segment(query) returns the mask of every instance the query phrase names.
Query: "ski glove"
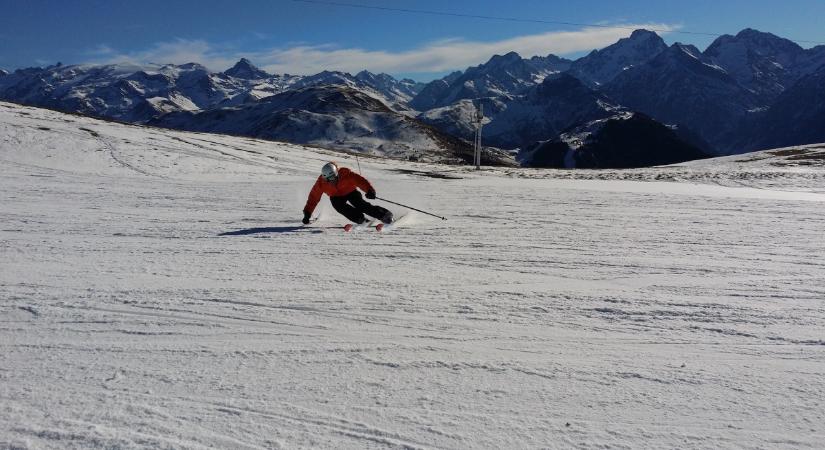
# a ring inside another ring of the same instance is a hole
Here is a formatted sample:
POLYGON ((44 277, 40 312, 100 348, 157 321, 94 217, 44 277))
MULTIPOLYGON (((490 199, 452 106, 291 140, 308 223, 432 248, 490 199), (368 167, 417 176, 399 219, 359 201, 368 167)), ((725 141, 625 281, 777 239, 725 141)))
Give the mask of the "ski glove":
POLYGON ((305 224, 305 225, 310 223, 310 213, 306 212, 304 212, 304 216, 302 220, 302 223, 305 224))
POLYGON ((367 199, 375 199, 376 197, 376 191, 373 189, 369 189, 371 190, 367 191, 366 196, 367 199))

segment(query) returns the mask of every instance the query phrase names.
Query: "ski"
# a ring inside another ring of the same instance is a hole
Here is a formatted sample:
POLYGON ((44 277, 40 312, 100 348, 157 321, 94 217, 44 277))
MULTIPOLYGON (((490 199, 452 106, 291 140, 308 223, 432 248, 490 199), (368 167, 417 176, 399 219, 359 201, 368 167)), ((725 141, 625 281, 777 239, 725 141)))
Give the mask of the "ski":
POLYGON ((372 228, 376 231, 379 232, 392 229, 393 223, 386 224, 382 222, 378 222, 376 225, 374 222, 366 222, 362 224, 354 224, 350 223, 343 226, 343 230, 346 232, 355 232, 368 230, 372 228))
POLYGON ((365 222, 361 224, 356 224, 350 223, 343 226, 344 231, 347 232, 353 232, 363 231, 368 229, 372 226, 371 222, 365 222))
POLYGON ((376 227, 376 231, 382 232, 383 231, 388 231, 393 230, 402 223, 407 222, 402 220, 406 215, 406 214, 399 216, 395 217, 393 221, 389 223, 379 223, 376 227))

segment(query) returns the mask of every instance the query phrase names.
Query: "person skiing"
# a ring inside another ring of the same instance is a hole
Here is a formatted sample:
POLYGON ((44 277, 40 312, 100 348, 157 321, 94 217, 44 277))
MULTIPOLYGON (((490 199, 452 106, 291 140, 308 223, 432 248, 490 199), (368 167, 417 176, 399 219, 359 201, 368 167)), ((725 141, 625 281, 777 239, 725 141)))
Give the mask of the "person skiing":
POLYGON ((388 210, 382 207, 374 205, 364 200, 358 188, 365 192, 367 199, 376 199, 376 192, 372 185, 365 178, 349 169, 344 167, 339 168, 334 162, 329 162, 323 166, 321 174, 317 179, 310 192, 303 212, 304 216, 302 222, 308 224, 312 213, 320 200, 323 194, 327 194, 330 198, 331 203, 335 210, 357 224, 361 224, 367 221, 365 214, 380 220, 388 225, 393 219, 393 214, 388 210))

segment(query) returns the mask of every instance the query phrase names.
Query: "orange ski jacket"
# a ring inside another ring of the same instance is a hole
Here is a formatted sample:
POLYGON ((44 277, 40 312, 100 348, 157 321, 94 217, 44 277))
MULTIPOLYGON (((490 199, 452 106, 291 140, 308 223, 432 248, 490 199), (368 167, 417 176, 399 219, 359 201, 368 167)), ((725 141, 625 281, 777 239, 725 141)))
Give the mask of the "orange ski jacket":
POLYGON ((340 168, 338 171, 338 179, 336 183, 332 183, 319 176, 312 188, 309 194, 307 202, 304 208, 305 213, 312 214, 323 194, 327 194, 331 197, 345 196, 360 188, 362 191, 367 192, 373 189, 372 185, 362 176, 353 172, 347 168, 340 168))

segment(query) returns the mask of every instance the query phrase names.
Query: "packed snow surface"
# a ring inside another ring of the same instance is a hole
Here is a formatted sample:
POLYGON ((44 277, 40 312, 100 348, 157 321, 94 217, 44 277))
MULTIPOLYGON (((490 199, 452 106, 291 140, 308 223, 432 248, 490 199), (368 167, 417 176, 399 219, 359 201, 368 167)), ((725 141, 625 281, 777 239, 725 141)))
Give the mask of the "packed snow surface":
POLYGON ((448 216, 447 222, 384 203, 403 219, 392 231, 342 233, 343 220, 323 201, 319 221, 303 228, 299 221, 307 193, 324 161, 332 159, 357 170, 360 163, 348 156, 320 149, 243 138, 134 127, 0 102, 0 448, 220 447, 225 448, 521 448, 525 447, 636 448, 820 448, 825 439, 825 173, 813 147, 632 171, 472 170, 361 157, 359 170, 373 182, 380 196, 448 216))

